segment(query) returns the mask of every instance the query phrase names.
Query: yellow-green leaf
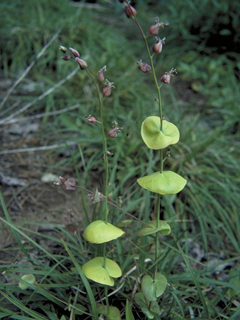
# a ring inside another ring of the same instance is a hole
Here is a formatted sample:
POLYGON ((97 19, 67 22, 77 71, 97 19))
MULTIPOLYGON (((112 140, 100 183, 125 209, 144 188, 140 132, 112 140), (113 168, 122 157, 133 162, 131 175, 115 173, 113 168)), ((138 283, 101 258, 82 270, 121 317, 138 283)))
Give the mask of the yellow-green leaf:
POLYGON ((82 270, 85 276, 89 279, 101 284, 112 286, 114 285, 114 281, 113 278, 117 278, 121 276, 122 272, 120 268, 117 263, 110 259, 106 258, 106 266, 104 269, 104 258, 102 257, 96 257, 86 263, 82 266, 82 270))
POLYGON ((35 276, 32 274, 28 274, 24 275, 20 278, 25 281, 21 281, 19 282, 19 286, 22 290, 26 290, 29 286, 29 284, 34 284, 36 280, 35 281, 35 276))
POLYGON ((116 239, 124 234, 124 233, 125 232, 111 224, 101 220, 97 220, 88 225, 84 233, 84 238, 88 241, 92 243, 96 243, 98 244, 108 242, 112 240, 116 239))
POLYGON ((151 149, 158 150, 163 149, 170 145, 175 144, 179 141, 180 134, 178 128, 173 124, 165 120, 162 121, 162 127, 160 131, 160 117, 155 116, 151 116, 147 118, 146 118, 142 124, 141 129, 141 135, 144 142, 147 146, 147 147, 151 149))
POLYGON ((179 175, 171 171, 163 171, 162 173, 158 172, 156 172, 150 175, 143 177, 139 178, 137 181, 141 187, 150 191, 163 195, 171 194, 175 194, 179 192, 183 189, 187 182, 188 181, 179 175))

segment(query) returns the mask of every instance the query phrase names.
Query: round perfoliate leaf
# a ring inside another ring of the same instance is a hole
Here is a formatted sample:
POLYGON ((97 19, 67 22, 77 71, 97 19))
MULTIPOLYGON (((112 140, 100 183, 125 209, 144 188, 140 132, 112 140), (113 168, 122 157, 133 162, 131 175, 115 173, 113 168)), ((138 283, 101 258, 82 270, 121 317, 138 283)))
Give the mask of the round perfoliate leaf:
POLYGON ((29 284, 34 284, 36 280, 34 275, 32 274, 28 274, 24 275, 20 278, 25 281, 21 281, 19 282, 19 286, 22 290, 26 290, 29 286, 29 284))
POLYGON ((182 177, 174 172, 170 171, 163 171, 162 173, 158 172, 156 172, 152 174, 138 179, 137 181, 141 187, 148 190, 162 195, 175 194, 179 192, 183 189, 187 182, 187 180, 182 177))
POLYGON ((162 127, 160 131, 160 117, 155 116, 151 116, 146 118, 142 124, 141 129, 141 135, 144 142, 147 146, 147 147, 151 149, 158 150, 163 149, 170 145, 175 144, 179 141, 180 134, 178 128, 173 124, 165 120, 162 121, 162 127))
POLYGON ((167 284, 167 279, 162 274, 158 273, 157 274, 154 280, 150 275, 145 275, 142 280, 142 288, 144 295, 148 301, 156 301, 158 297, 162 295, 164 292, 166 288, 167 284))
POLYGON ((121 316, 120 312, 118 308, 113 306, 108 306, 108 307, 104 305, 99 305, 97 309, 98 309, 98 313, 102 314, 107 315, 107 319, 112 320, 121 320, 121 316))
POLYGON ((117 278, 121 276, 122 272, 120 268, 117 263, 107 258, 106 259, 106 266, 104 269, 104 258, 102 257, 96 257, 86 263, 82 266, 82 270, 84 274, 87 278, 92 280, 98 283, 106 285, 113 286, 114 282, 113 278, 117 278))
POLYGON ((171 231, 171 229, 170 225, 166 222, 162 220, 159 220, 158 223, 158 227, 157 225, 157 221, 155 220, 148 222, 148 226, 143 227, 142 229, 138 231, 137 235, 140 236, 145 236, 159 232, 163 235, 169 235, 171 231))
POLYGON ((96 243, 98 244, 108 242, 112 240, 116 239, 124 234, 124 233, 125 232, 111 224, 101 220, 97 220, 88 225, 84 233, 84 238, 88 241, 92 243, 96 243))

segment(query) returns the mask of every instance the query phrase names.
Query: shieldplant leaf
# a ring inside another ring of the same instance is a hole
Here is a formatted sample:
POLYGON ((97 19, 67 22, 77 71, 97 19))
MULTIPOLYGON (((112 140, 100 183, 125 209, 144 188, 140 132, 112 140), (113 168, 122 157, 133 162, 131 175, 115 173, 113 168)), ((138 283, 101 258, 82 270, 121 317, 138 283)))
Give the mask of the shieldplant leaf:
POLYGON ((113 278, 117 278, 121 276, 122 272, 120 268, 117 263, 107 258, 106 259, 106 267, 104 267, 104 258, 102 257, 96 257, 86 263, 82 266, 82 270, 85 276, 89 279, 101 284, 112 286, 114 285, 114 281, 113 278))
POLYGON ((28 274, 24 275, 20 278, 25 281, 21 281, 19 282, 19 286, 22 290, 26 290, 29 286, 29 284, 34 284, 36 280, 34 275, 32 274, 28 274))
POLYGON ((162 128, 160 131, 160 117, 155 116, 151 116, 146 118, 142 124, 141 131, 141 135, 144 142, 147 146, 148 148, 156 150, 164 149, 170 145, 175 144, 179 141, 180 134, 178 128, 173 124, 165 120, 162 121, 162 128))
POLYGON ((124 233, 125 232, 111 224, 101 220, 97 220, 88 225, 84 233, 84 238, 88 241, 92 243, 96 243, 98 244, 108 242, 112 240, 116 239, 124 234, 124 233))
POLYGON ((163 171, 162 173, 158 172, 156 172, 150 175, 143 177, 139 178, 137 181, 141 187, 148 190, 162 195, 175 194, 179 192, 183 189, 187 182, 187 180, 182 177, 174 172, 170 171, 163 171))
POLYGON ((154 280, 150 275, 145 275, 142 280, 142 288, 144 295, 148 301, 156 301, 158 297, 160 297, 164 292, 166 288, 167 284, 167 279, 162 274, 158 273, 157 274, 154 280))
POLYGON ((118 308, 113 306, 107 306, 109 307, 101 305, 99 306, 98 307, 98 312, 101 314, 107 315, 107 319, 110 320, 121 320, 121 316, 120 312, 118 308))

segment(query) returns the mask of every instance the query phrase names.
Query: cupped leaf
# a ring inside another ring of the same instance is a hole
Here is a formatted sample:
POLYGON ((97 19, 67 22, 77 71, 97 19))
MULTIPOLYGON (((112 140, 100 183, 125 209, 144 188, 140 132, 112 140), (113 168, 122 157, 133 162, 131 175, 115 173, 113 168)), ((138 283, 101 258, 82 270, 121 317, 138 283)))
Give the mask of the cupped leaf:
POLYGON ((137 181, 141 187, 150 191, 163 195, 171 194, 175 194, 179 192, 183 189, 187 182, 187 180, 182 177, 174 172, 170 171, 163 171, 162 173, 158 172, 156 172, 150 175, 143 177, 139 178, 137 181))
POLYGON ((92 243, 96 243, 98 244, 108 242, 112 240, 116 239, 124 234, 124 233, 125 232, 120 229, 109 223, 107 223, 101 220, 97 220, 88 225, 84 233, 84 238, 88 241, 92 243))
POLYGON ((142 229, 138 231, 137 235, 140 236, 144 236, 149 235, 154 233, 159 232, 163 235, 169 235, 171 231, 171 229, 170 225, 166 222, 162 220, 159 220, 158 224, 158 228, 157 225, 157 221, 155 220, 148 222, 148 226, 143 227, 142 229))
POLYGON ((86 263, 82 266, 82 270, 85 276, 89 279, 101 284, 112 286, 114 285, 114 281, 113 278, 117 278, 121 276, 122 272, 120 268, 117 263, 107 258, 106 259, 106 266, 104 269, 104 258, 102 257, 96 257, 86 263))
POLYGON ((20 278, 25 281, 21 281, 19 282, 19 286, 22 290, 26 290, 29 286, 29 284, 34 284, 36 280, 34 275, 32 274, 28 274, 24 275, 20 278))
POLYGON ((157 274, 154 280, 150 275, 145 275, 142 280, 142 288, 144 295, 148 301, 156 301, 158 297, 162 295, 164 292, 166 288, 167 284, 167 279, 162 274, 158 273, 157 274))
POLYGON ((155 116, 151 116, 146 118, 142 124, 141 129, 141 135, 144 142, 147 146, 147 147, 151 149, 158 150, 163 149, 170 145, 175 144, 179 141, 180 134, 178 128, 173 124, 165 120, 162 121, 162 127, 160 131, 160 117, 155 116))
POLYGON ((118 308, 113 306, 108 306, 108 307, 103 305, 99 305, 101 306, 98 306, 98 312, 101 314, 107 315, 107 319, 110 320, 121 320, 121 316, 120 312, 118 308))

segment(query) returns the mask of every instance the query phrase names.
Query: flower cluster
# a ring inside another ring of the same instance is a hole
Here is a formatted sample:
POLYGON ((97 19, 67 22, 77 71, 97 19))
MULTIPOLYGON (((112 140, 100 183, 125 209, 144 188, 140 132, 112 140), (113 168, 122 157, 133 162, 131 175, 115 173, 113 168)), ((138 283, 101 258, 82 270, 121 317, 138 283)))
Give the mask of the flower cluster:
MULTIPOLYGON (((67 54, 61 58, 66 61, 73 59, 76 61, 80 68, 82 70, 86 69, 88 65, 87 66, 87 62, 81 59, 80 58, 80 53, 75 49, 70 47, 69 49, 71 53, 72 54, 67 54)), ((63 52, 63 53, 67 53, 68 51, 67 47, 61 46, 60 45, 59 50, 63 52)))

